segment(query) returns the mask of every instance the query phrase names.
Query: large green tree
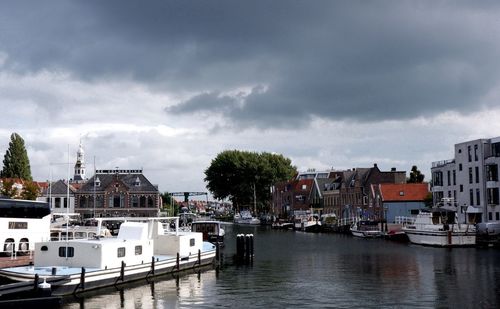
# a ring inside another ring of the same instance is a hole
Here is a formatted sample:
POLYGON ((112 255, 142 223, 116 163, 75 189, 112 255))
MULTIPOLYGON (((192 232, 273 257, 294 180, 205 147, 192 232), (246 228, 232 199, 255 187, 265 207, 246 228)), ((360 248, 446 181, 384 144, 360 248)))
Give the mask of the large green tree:
POLYGON ((229 198, 235 207, 253 208, 255 194, 255 202, 260 210, 262 210, 270 205, 271 195, 270 187, 277 182, 290 179, 296 172, 296 168, 291 165, 291 160, 280 155, 263 152, 261 153, 233 150, 228 150, 220 153, 213 159, 210 165, 205 171, 205 180, 207 183, 207 188, 216 199, 224 199, 229 198))
POLYGON ((424 179, 425 175, 421 173, 418 169, 416 165, 413 165, 410 174, 410 176, 407 181, 409 183, 422 183, 424 179))
POLYGON ((3 169, 1 172, 1 178, 18 178, 26 180, 32 180, 29 160, 25 146, 24 141, 20 135, 14 132, 11 136, 11 140, 8 148, 5 154, 3 162, 3 169))

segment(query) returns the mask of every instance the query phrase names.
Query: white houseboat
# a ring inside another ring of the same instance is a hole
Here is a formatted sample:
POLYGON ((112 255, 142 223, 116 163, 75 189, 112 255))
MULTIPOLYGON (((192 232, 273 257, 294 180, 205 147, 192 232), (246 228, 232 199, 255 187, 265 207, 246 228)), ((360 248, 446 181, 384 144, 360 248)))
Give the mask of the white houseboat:
POLYGON ((15 281, 32 281, 37 277, 52 284, 53 295, 65 295, 150 277, 156 275, 174 272, 210 264, 214 261, 216 253, 216 246, 202 240, 202 233, 188 232, 168 231, 169 224, 162 224, 161 220, 175 220, 178 227, 178 217, 174 218, 124 218, 117 237, 58 241, 47 241, 35 243, 34 265, 0 269, 0 275, 15 281))
POLYGON ((28 200, 18 200, 6 198, 0 198, 0 253, 7 255, 22 253, 26 253, 34 248, 35 242, 48 240, 50 236, 51 212, 48 203, 28 200))

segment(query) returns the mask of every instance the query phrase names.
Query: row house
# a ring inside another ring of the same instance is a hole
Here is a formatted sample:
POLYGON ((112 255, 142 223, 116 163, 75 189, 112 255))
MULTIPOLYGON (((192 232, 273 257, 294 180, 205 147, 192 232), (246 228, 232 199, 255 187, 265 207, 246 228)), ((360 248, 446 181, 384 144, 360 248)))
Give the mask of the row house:
POLYGON ((389 183, 406 183, 406 171, 398 171, 394 168, 387 172, 380 171, 376 163, 372 168, 356 168, 344 171, 308 172, 299 174, 293 181, 276 184, 273 191, 273 206, 276 214, 280 216, 289 216, 295 211, 310 209, 322 213, 333 213, 339 218, 346 218, 355 216, 369 218, 380 218, 382 214, 380 209, 376 208, 370 196, 370 187, 372 184, 389 183))
POLYGON ((500 184, 499 179, 500 153, 500 137, 486 139, 480 139, 454 144, 454 158, 433 162, 431 170, 432 174, 432 190, 435 204, 446 203, 456 206, 460 222, 475 223, 493 221, 500 222, 500 184))
POLYGON ((75 211, 82 214, 85 217, 121 217, 132 216, 149 217, 158 216, 162 202, 158 188, 150 183, 148 179, 143 175, 142 170, 97 170, 94 176, 87 181, 75 194, 75 211))
POLYGON ((419 211, 427 207, 426 200, 429 194, 429 183, 415 183, 393 184, 385 183, 383 184, 372 184, 370 192, 370 200, 372 200, 375 209, 383 210, 383 217, 380 217, 387 220, 387 222, 394 222, 396 217, 409 217, 417 215, 419 211))

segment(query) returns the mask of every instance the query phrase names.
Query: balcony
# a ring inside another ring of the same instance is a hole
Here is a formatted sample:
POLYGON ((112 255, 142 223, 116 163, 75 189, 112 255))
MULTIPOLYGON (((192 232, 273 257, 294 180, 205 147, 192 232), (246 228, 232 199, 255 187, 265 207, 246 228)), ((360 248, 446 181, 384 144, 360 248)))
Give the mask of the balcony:
POLYGON ((453 164, 455 163, 455 159, 450 159, 448 160, 444 160, 432 162, 432 168, 436 168, 444 166, 449 164, 453 164))

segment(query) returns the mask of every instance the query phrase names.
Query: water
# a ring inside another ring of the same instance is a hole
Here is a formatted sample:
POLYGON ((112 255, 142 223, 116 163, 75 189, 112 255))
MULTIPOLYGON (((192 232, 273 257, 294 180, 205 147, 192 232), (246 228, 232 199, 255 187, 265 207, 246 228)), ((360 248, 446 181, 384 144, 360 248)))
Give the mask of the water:
POLYGON ((289 231, 277 231, 261 227, 227 225, 224 263, 219 271, 212 269, 199 273, 188 274, 179 278, 166 276, 149 283, 145 281, 126 286, 122 289, 109 288, 78 299, 65 299, 65 308, 304 308, 500 308, 500 250, 467 248, 443 249, 395 243, 379 239, 360 239, 345 235, 329 234, 312 234, 289 231), (236 233, 253 233, 255 237, 255 258, 252 266, 235 265, 231 257, 235 252, 235 237, 236 233))

